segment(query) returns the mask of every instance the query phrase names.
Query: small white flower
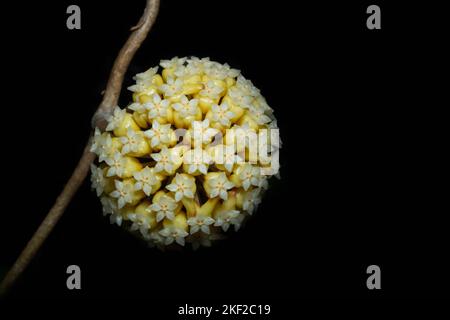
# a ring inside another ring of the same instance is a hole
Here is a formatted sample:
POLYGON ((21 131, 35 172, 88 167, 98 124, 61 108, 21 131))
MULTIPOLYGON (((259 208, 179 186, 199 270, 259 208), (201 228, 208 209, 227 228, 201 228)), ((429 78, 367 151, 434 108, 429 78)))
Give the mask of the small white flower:
POLYGON ((151 129, 145 131, 144 133, 150 140, 151 138, 151 147, 153 148, 159 145, 160 144, 166 144, 170 142, 171 134, 172 134, 171 125, 169 124, 161 125, 157 120, 153 120, 151 129))
POLYGON ((125 169, 126 164, 126 160, 122 155, 121 153, 117 152, 115 152, 113 156, 108 158, 105 160, 109 167, 108 171, 107 172, 107 177, 116 176, 122 177, 123 174, 125 169))
POLYGON ((128 214, 128 218, 132 223, 130 230, 133 231, 139 230, 143 236, 147 235, 150 228, 151 228, 150 217, 146 216, 145 214, 133 213, 132 214, 128 214))
POLYGON ((224 172, 220 172, 220 174, 208 180, 208 184, 210 188, 210 198, 213 198, 219 196, 224 200, 228 200, 228 195, 227 190, 228 190, 234 187, 234 184, 228 180, 228 179, 224 172))
POLYGON ((91 164, 91 178, 92 186, 96 191, 97 196, 99 196, 103 193, 105 184, 105 178, 102 169, 93 164, 91 164))
POLYGON ((161 98, 158 94, 153 94, 151 100, 143 104, 143 106, 148 112, 148 116, 150 120, 152 120, 158 117, 166 117, 167 115, 168 107, 170 106, 170 102, 168 100, 162 99, 161 98))
POLYGON ((143 113, 147 110, 146 109, 143 104, 142 104, 138 102, 134 102, 129 105, 128 108, 129 109, 133 111, 135 111, 139 113, 143 113))
POLYGON ((173 226, 170 226, 163 229, 159 232, 164 238, 164 243, 165 245, 169 245, 173 243, 174 241, 180 245, 183 246, 185 245, 185 237, 189 235, 188 234, 187 232, 179 228, 177 228, 173 226))
POLYGON ((197 114, 198 110, 198 101, 197 99, 193 99, 189 100, 184 94, 181 98, 179 103, 175 103, 172 107, 184 118, 191 116, 195 116, 197 114))
POLYGON ((237 231, 240 227, 243 217, 239 217, 242 216, 238 210, 230 210, 228 211, 224 211, 217 214, 216 219, 214 226, 218 226, 222 228, 225 232, 229 229, 230 225, 234 225, 235 230, 237 231))
POLYGON ((101 131, 97 128, 95 128, 95 132, 92 145, 91 146, 90 151, 98 155, 99 157, 99 162, 103 162, 104 161, 110 156, 110 152, 112 148, 112 139, 110 134, 105 132, 106 133, 101 133, 101 131))
POLYGON ((135 74, 137 75, 132 78, 138 83, 143 83, 147 85, 150 85, 153 79, 153 76, 157 73, 158 69, 158 67, 152 67, 154 68, 150 68, 146 71, 141 73, 135 74))
POLYGON ((245 109, 249 109, 251 107, 252 103, 252 97, 247 94, 242 90, 236 87, 233 87, 229 89, 228 94, 233 102, 235 104, 240 107, 245 109))
POLYGON ((121 180, 115 180, 115 188, 117 189, 110 193, 110 196, 117 199, 118 203, 118 208, 120 209, 124 207, 127 203, 131 203, 133 199, 133 193, 135 192, 133 184, 120 181, 121 180))
MULTIPOLYGON (((214 136, 216 136, 219 132, 219 130, 210 127, 210 124, 209 119, 206 119, 202 121, 193 121, 192 124, 193 135, 194 139, 194 144, 197 139, 203 142, 201 143, 203 144, 209 144, 214 136)), ((198 147, 200 146, 196 146, 194 147, 198 147)))
POLYGON ((195 180, 191 177, 185 174, 182 174, 176 173, 175 177, 170 184, 166 186, 167 189, 175 193, 175 201, 178 202, 184 197, 190 198, 194 198, 195 186, 195 180))
POLYGON ((227 103, 223 103, 219 106, 220 105, 213 105, 212 108, 212 120, 218 122, 222 125, 228 127, 230 126, 231 122, 230 123, 231 119, 236 115, 231 111, 230 112, 230 108, 227 103))
POLYGON ((253 97, 257 97, 260 96, 260 90, 255 87, 252 82, 241 75, 237 76, 236 87, 246 92, 253 97))
POLYGON ((240 180, 242 181, 242 185, 245 191, 246 190, 247 191, 251 185, 258 187, 260 186, 261 180, 261 171, 260 167, 254 166, 250 164, 244 164, 242 168, 242 170, 239 175, 240 180))
POLYGON ((250 110, 250 114, 253 119, 258 123, 256 124, 262 125, 268 123, 272 121, 271 118, 266 115, 263 110, 258 109, 254 107, 251 107, 250 110))
POLYGON ((204 215, 197 215, 197 216, 189 218, 187 222, 190 227, 190 234, 193 234, 199 231, 202 231, 203 233, 210 234, 210 225, 211 225, 216 221, 212 218, 204 215))
POLYGON ((175 163, 174 163, 176 155, 172 152, 172 149, 168 149, 167 147, 163 147, 161 151, 158 153, 152 153, 151 156, 157 163, 154 168, 155 172, 159 172, 164 171, 168 174, 171 174, 172 172, 175 168, 175 163))
POLYGON ((208 97, 212 99, 217 99, 224 90, 223 88, 217 85, 214 81, 210 80, 205 83, 204 85, 204 89, 199 92, 200 95, 206 97, 208 97))
POLYGON ((165 97, 172 97, 177 95, 181 93, 182 91, 183 85, 183 81, 179 78, 175 80, 172 78, 167 78, 167 83, 160 86, 159 89, 163 92, 165 97))
POLYGON ((122 151, 121 149, 122 154, 126 154, 132 152, 138 152, 140 147, 145 140, 144 136, 141 132, 137 132, 133 130, 129 127, 127 131, 127 136, 121 137, 120 140, 123 146, 122 147, 122 151))
POLYGON ((198 148, 189 150, 184 153, 183 158, 184 164, 188 165, 188 173, 191 174, 197 171, 201 172, 203 174, 207 174, 208 169, 208 165, 212 162, 211 158, 205 150, 198 148))
POLYGON ((172 68, 176 69, 181 66, 185 66, 184 65, 187 59, 186 57, 181 58, 175 57, 169 60, 162 60, 161 59, 160 64, 163 68, 168 69, 172 68))
POLYGON ((108 119, 108 124, 106 128, 106 131, 112 131, 116 129, 123 121, 127 113, 126 110, 122 109, 117 106, 114 109, 113 114, 108 119))
POLYGON ((116 200, 108 196, 102 196, 100 199, 102 206, 103 215, 105 216, 108 214, 113 214, 113 213, 118 211, 117 203, 116 200))
POLYGON ((243 209, 251 215, 255 211, 257 207, 261 202, 261 189, 257 188, 246 193, 244 197, 243 208, 243 209))
POLYGON ((211 62, 211 63, 207 68, 203 68, 205 73, 209 78, 222 80, 228 77, 234 78, 235 77, 240 73, 240 71, 236 69, 231 69, 229 65, 227 64, 222 64, 215 62, 211 62))
POLYGON ((165 218, 170 219, 168 220, 173 220, 175 216, 174 210, 176 209, 177 205, 177 204, 174 199, 166 195, 164 195, 159 198, 157 202, 152 204, 149 208, 153 211, 156 212, 156 218, 157 222, 159 222, 165 218))
POLYGON ((228 145, 218 144, 220 145, 213 146, 211 150, 215 153, 214 154, 213 160, 218 164, 222 164, 228 172, 232 172, 233 170, 234 164, 238 163, 243 161, 241 157, 240 156, 236 154, 236 151, 234 145, 228 145))
POLYGON ((155 175, 154 170, 155 169, 148 167, 144 167, 141 171, 135 172, 133 174, 134 179, 135 177, 136 182, 134 186, 136 191, 137 190, 142 190, 148 197, 151 194, 153 186, 155 186, 156 185, 158 181, 155 175))
POLYGON ((213 63, 210 59, 209 57, 199 59, 198 57, 191 57, 191 58, 187 60, 188 65, 193 67, 199 70, 199 73, 203 72, 204 69, 210 68, 213 63))

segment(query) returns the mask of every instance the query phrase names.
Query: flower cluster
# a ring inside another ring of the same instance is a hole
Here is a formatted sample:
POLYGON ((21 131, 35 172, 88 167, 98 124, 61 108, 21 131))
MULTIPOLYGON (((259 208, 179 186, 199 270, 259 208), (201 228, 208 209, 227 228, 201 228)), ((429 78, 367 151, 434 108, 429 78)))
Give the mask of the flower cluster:
MULTIPOLYGON (((237 70, 206 58, 176 58, 169 60, 161 60, 162 72, 158 72, 159 67, 155 67, 135 76, 136 83, 128 88, 133 94, 133 101, 125 108, 116 107, 108 120, 105 132, 96 129, 91 149, 98 157, 91 167, 93 188, 101 200, 104 215, 110 215, 110 222, 127 228, 153 245, 163 248, 167 246, 184 246, 186 242, 191 243, 194 248, 211 245, 211 241, 223 238, 223 234, 232 229, 237 231, 248 217, 254 213, 268 184, 271 174, 262 173, 272 163, 252 158, 250 145, 235 146, 236 132, 251 130, 257 134, 264 130, 277 130, 277 125, 271 109, 258 89, 237 70)), ((280 144, 269 137, 262 144, 265 148, 280 144)))

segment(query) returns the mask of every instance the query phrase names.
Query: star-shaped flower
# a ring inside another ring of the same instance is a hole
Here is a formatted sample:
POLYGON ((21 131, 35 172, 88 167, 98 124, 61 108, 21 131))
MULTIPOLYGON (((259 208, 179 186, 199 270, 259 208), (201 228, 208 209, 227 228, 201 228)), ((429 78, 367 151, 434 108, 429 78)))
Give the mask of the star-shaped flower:
POLYGON ((195 116, 197 114, 198 110, 198 101, 197 99, 193 99, 189 100, 184 94, 181 98, 179 103, 175 103, 172 107, 184 118, 191 116, 195 116))
POLYGON ((163 147, 159 153, 152 153, 151 156, 157 163, 154 168, 154 169, 156 173, 165 171, 164 172, 167 174, 172 174, 174 170, 175 170, 180 166, 182 161, 181 160, 175 151, 171 151, 174 149, 168 149, 167 147, 163 147))
POLYGON ((126 154, 132 152, 139 152, 143 145, 148 149, 148 145, 144 145, 147 143, 142 132, 142 131, 137 132, 133 130, 130 128, 128 128, 126 136, 120 137, 120 140, 122 144, 122 149, 121 153, 126 154))
POLYGON ((209 164, 213 161, 205 150, 198 148, 192 149, 185 152, 183 156, 183 161, 187 168, 187 173, 192 174, 198 171, 203 174, 207 174, 209 164))
POLYGON ((137 190, 141 190, 148 196, 150 196, 154 186, 158 183, 158 180, 154 172, 154 168, 146 167, 141 170, 142 171, 134 172, 133 175, 134 179, 135 177, 136 182, 134 186, 136 191, 137 190))
POLYGON ((252 99, 252 97, 247 94, 242 90, 236 87, 233 87, 229 89, 228 94, 230 97, 233 103, 242 108, 247 109, 251 107, 252 99))
POLYGON ((134 77, 133 78, 136 82, 136 84, 129 87, 128 86, 128 90, 141 93, 148 94, 155 92, 155 88, 152 85, 153 76, 155 75, 158 69, 158 67, 153 67, 155 68, 151 68, 144 72, 138 74, 134 77))
POLYGON ((215 221, 214 219, 208 216, 202 215, 197 215, 197 216, 189 218, 187 222, 190 227, 190 234, 193 234, 199 231, 202 231, 203 233, 210 234, 210 225, 212 225, 215 221))
POLYGON ((160 64, 163 68, 170 69, 176 69, 181 66, 185 66, 184 65, 187 59, 186 57, 181 58, 175 57, 169 60, 162 60, 161 59, 160 64))
POLYGON ((173 243, 174 241, 180 245, 183 246, 185 245, 185 237, 189 235, 188 234, 184 229, 178 228, 174 226, 168 226, 160 231, 159 233, 164 237, 164 243, 165 245, 169 245, 173 243))
POLYGON ((224 172, 220 172, 215 175, 211 178, 207 180, 207 184, 210 189, 209 195, 211 199, 212 198, 219 196, 224 200, 228 200, 228 195, 227 190, 228 190, 234 187, 233 183, 229 181, 225 173, 224 172))
POLYGON ((193 177, 186 174, 182 174, 176 173, 175 177, 170 184, 166 186, 167 189, 175 193, 175 201, 178 202, 184 197, 190 198, 194 198, 194 194, 196 189, 195 180, 193 177))
POLYGON ((226 127, 229 127, 231 123, 231 120, 235 115, 231 110, 228 104, 227 103, 223 103, 219 106, 220 105, 213 105, 212 108, 212 120, 218 122, 222 125, 226 127))
POLYGON ((229 172, 233 171, 234 164, 239 163, 243 161, 241 157, 237 154, 234 145, 226 145, 221 144, 214 146, 209 149, 211 153, 213 160, 217 165, 222 165, 229 172))
POLYGON ((108 158, 105 160, 109 167, 108 171, 107 172, 107 177, 116 176, 122 177, 123 174, 125 169, 126 164, 126 160, 122 155, 120 152, 115 152, 113 156, 108 158))
POLYGON ((221 87, 211 80, 208 80, 204 85, 204 89, 199 92, 200 95, 206 97, 208 97, 214 100, 215 99, 219 98, 221 93, 225 90, 221 87))
POLYGON ((113 214, 113 213, 118 211, 117 202, 116 200, 108 196, 102 196, 100 199, 102 206, 103 215, 105 216, 108 214, 113 214))
POLYGON ((211 143, 212 138, 218 134, 219 130, 210 127, 210 124, 209 119, 206 119, 202 121, 194 121, 192 122, 192 126, 194 141, 194 147, 200 147, 200 146, 195 145, 196 141, 201 141, 202 144, 207 144, 211 143))
POLYGON ((110 134, 106 132, 102 133, 101 132, 98 128, 95 128, 95 131, 92 145, 91 146, 90 151, 98 155, 99 157, 99 162, 102 162, 106 160, 111 154, 112 144, 112 139, 110 134))
POLYGON ((139 230, 143 236, 147 235, 149 230, 151 227, 150 217, 146 215, 138 213, 132 213, 127 215, 132 224, 129 230, 134 231, 139 230))
POLYGON ((174 210, 176 209, 177 205, 177 204, 174 199, 167 195, 162 195, 160 198, 149 207, 152 211, 156 212, 156 218, 157 222, 159 222, 165 218, 170 219, 168 220, 173 220, 175 216, 174 210))
POLYGON ((165 97, 172 97, 182 93, 183 86, 183 81, 179 78, 176 79, 172 78, 167 78, 167 83, 160 86, 159 89, 163 92, 165 97))
POLYGON ((258 187, 260 186, 261 180, 261 171, 260 167, 255 166, 251 166, 253 165, 247 163, 243 165, 241 172, 239 174, 239 178, 242 182, 243 189, 247 191, 251 185, 258 187))
POLYGON ((152 121, 152 125, 151 129, 145 131, 144 133, 150 140, 151 138, 151 147, 153 148, 159 145, 160 144, 169 144, 172 133, 171 126, 170 124, 161 125, 157 120, 152 121))
POLYGON ((119 209, 123 208, 127 203, 132 203, 135 190, 134 188, 134 184, 129 182, 130 181, 125 181, 115 180, 115 188, 117 189, 110 193, 110 196, 117 199, 119 209))
POLYGON ((255 97, 261 96, 260 95, 260 90, 255 87, 252 82, 241 75, 237 76, 236 87, 240 89, 245 92, 247 92, 250 96, 255 97))
POLYGON ((217 220, 215 221, 214 226, 220 226, 225 232, 229 229, 230 225, 234 225, 236 232, 240 227, 240 225, 242 221, 241 213, 237 210, 229 210, 227 211, 219 212, 215 218, 217 220))
POLYGON ((105 179, 104 174, 102 169, 93 164, 91 164, 91 178, 92 186, 96 191, 97 196, 99 196, 103 193, 105 184, 105 179))
POLYGON ((151 121, 152 120, 158 117, 166 117, 167 115, 168 107, 170 106, 170 102, 169 101, 165 99, 161 99, 161 97, 157 94, 153 94, 150 101, 147 102, 143 104, 143 106, 147 111, 148 109, 148 117, 151 121))
POLYGON ((243 208, 243 209, 251 215, 255 211, 257 207, 261 202, 261 189, 257 188, 254 189, 246 193, 244 197, 243 208))
POLYGON ((124 116, 125 117, 127 113, 126 110, 122 109, 117 106, 114 109, 113 114, 108 119, 108 124, 106 128, 106 131, 112 131, 116 129, 124 120, 124 116))
POLYGON ((256 124, 262 125, 271 122, 271 119, 265 114, 263 110, 255 108, 256 107, 250 107, 250 114, 253 119, 258 123, 256 124))

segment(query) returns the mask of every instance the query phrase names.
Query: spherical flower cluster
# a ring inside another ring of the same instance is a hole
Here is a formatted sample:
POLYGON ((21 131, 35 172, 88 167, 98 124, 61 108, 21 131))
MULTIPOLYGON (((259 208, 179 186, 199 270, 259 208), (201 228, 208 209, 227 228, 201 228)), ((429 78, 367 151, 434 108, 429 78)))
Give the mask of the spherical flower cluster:
POLYGON ((273 112, 258 89, 237 70, 205 58, 177 58, 160 61, 162 69, 160 74, 157 66, 135 76, 136 83, 128 88, 133 94, 133 102, 123 109, 116 106, 103 133, 96 127, 91 150, 98 156, 91 168, 92 187, 100 198, 104 215, 109 215, 110 222, 125 227, 153 245, 163 248, 169 246, 185 246, 186 242, 191 243, 194 248, 211 245, 211 241, 223 238, 223 234, 233 229, 237 231, 248 217, 254 213, 268 184, 268 179, 278 172, 267 170, 274 165, 272 158, 254 156, 255 150, 249 141, 261 140, 259 134, 265 131, 269 132, 257 148, 257 153, 264 149, 270 154, 280 144, 271 132, 278 131, 273 112), (242 135, 244 144, 238 143, 242 135), (250 130, 254 133, 246 135, 250 130))

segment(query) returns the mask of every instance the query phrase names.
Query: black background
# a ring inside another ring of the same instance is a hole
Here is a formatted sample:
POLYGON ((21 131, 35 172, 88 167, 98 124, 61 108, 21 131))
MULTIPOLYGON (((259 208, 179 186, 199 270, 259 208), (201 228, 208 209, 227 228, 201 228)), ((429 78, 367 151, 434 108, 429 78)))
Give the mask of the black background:
MULTIPOLYGON (((437 35, 432 16, 440 8, 407 2, 388 3, 375 1, 382 9, 382 30, 366 29, 366 8, 373 2, 335 1, 300 2, 298 6, 292 1, 185 1, 163 0, 158 19, 148 38, 133 60, 126 76, 124 88, 131 84, 133 75, 174 56, 207 56, 237 68, 259 88, 275 110, 283 143, 281 158, 281 181, 275 181, 255 216, 242 231, 210 249, 163 253, 145 246, 102 216, 100 203, 86 181, 39 253, 10 294, 9 298, 145 298, 150 306, 157 300, 168 299, 170 307, 194 301, 259 303, 291 298, 326 297, 330 298, 437 297, 448 295, 446 289, 448 264, 445 260, 448 238, 443 216, 448 211, 439 206, 445 192, 429 179, 437 177, 428 163, 433 157, 425 135, 429 124, 419 82, 418 75, 435 54, 430 44, 437 35), (366 267, 372 264, 380 265, 382 273, 382 291, 369 291, 366 287, 366 267), (82 291, 66 290, 66 266, 78 264, 82 271, 82 291)), ((0 240, 0 276, 4 275, 49 209, 77 162, 90 129, 90 119, 98 104, 115 56, 142 12, 144 1, 75 1, 22 2, 14 8, 2 10, 4 28, 3 49, 5 67, 13 67, 2 76, 7 83, 3 90, 3 185, 0 240), (82 13, 82 30, 66 29, 66 7, 71 4, 80 5, 82 13)), ((122 90, 121 106, 132 98, 128 90, 122 90)))

